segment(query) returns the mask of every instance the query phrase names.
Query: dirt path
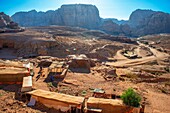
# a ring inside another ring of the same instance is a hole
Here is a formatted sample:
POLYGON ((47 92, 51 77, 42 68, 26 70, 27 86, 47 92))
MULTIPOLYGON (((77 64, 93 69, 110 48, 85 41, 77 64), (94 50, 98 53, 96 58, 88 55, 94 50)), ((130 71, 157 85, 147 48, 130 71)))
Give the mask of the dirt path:
POLYGON ((153 62, 157 60, 156 59, 154 56, 149 56, 151 57, 147 57, 139 59, 131 59, 125 60, 114 62, 106 62, 106 65, 108 65, 116 67, 128 67, 138 65, 140 65, 153 62))
POLYGON ((121 60, 125 60, 129 59, 121 54, 122 50, 118 50, 120 51, 117 51, 116 56, 115 54, 114 59, 121 60))
POLYGON ((35 68, 34 70, 35 74, 33 78, 33 88, 36 89, 41 89, 49 91, 49 89, 46 82, 45 81, 46 77, 47 79, 48 74, 47 73, 47 69, 44 69, 45 73, 45 74, 44 78, 43 76, 40 76, 40 78, 36 77, 38 76, 39 68, 35 68))
POLYGON ((136 42, 140 45, 138 46, 144 46, 150 49, 154 56, 158 58, 168 57, 169 55, 167 53, 161 52, 155 49, 150 47, 147 45, 143 44, 139 42, 136 42))
POLYGON ((169 57, 169 55, 163 52, 159 52, 159 51, 148 46, 140 43, 138 42, 139 43, 139 47, 142 46, 144 46, 150 49, 153 54, 152 56, 144 57, 137 59, 128 59, 121 54, 121 50, 119 50, 114 58, 116 58, 119 60, 116 62, 106 62, 106 65, 108 65, 116 67, 128 67, 138 65, 149 63, 151 63, 157 61, 159 62, 164 59, 169 57), (122 60, 120 62, 120 59, 124 59, 122 60))
POLYGON ((140 47, 137 47, 135 50, 139 57, 143 57, 143 56, 140 52, 140 47))

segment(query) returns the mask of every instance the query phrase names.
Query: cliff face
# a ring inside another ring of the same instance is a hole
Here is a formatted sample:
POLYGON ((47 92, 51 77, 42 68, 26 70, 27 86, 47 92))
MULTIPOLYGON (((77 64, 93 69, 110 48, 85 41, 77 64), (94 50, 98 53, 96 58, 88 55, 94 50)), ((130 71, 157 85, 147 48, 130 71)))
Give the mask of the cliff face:
POLYGON ((38 12, 34 10, 27 12, 19 12, 13 15, 12 18, 15 22, 19 23, 22 26, 43 26, 56 25, 69 26, 78 27, 82 27, 90 29, 98 29, 106 32, 107 33, 117 35, 123 35, 127 36, 136 37, 145 35, 149 34, 166 33, 170 33, 170 14, 165 13, 161 12, 158 12, 150 10, 141 10, 139 9, 132 12, 128 21, 125 21, 121 20, 121 21, 114 19, 101 19, 99 15, 99 12, 96 6, 90 5, 78 4, 74 4, 72 5, 62 5, 58 10, 52 11, 52 10, 45 12, 38 12))
POLYGON ((157 12, 149 10, 137 10, 131 14, 130 18, 129 23, 128 23, 131 28, 132 32, 131 34, 134 36, 141 36, 149 34, 166 33, 170 33, 170 14, 165 13, 161 12, 157 12))
POLYGON ((20 32, 25 30, 19 26, 18 25, 17 23, 13 22, 11 18, 9 16, 2 12, 0 12, 0 33, 15 32, 20 32))
POLYGON ((123 35, 135 37, 151 34, 164 33, 170 33, 170 14, 165 13, 161 12, 158 12, 150 10, 141 10, 139 9, 135 11, 130 15, 129 21, 124 24, 118 25, 120 26, 115 27, 116 23, 112 22, 111 24, 110 20, 106 20, 105 22, 102 22, 101 26, 105 28, 104 31, 108 33, 110 33, 110 30, 112 30, 112 35, 113 34, 123 35), (113 31, 116 31, 116 33, 114 32, 113 31))
POLYGON ((57 10, 53 11, 42 12, 38 12, 34 10, 27 12, 19 12, 13 15, 12 18, 15 22, 17 22, 22 26, 39 26, 56 25, 74 26, 89 28, 98 28, 98 26, 100 22, 99 12, 97 8, 95 6, 91 5, 75 4, 77 5, 66 5, 60 6, 62 7, 57 10))
POLYGON ((110 34, 118 34, 122 31, 120 31, 120 26, 116 23, 115 23, 111 20, 106 20, 108 21, 104 21, 101 26, 100 28, 101 30, 106 32, 110 34))
POLYGON ((10 17, 2 12, 0 12, 0 28, 2 29, 6 28, 15 29, 19 28, 17 23, 13 22, 10 17))
POLYGON ((131 27, 136 28, 134 27, 142 26, 148 23, 145 21, 147 20, 151 17, 150 16, 154 14, 155 12, 151 10, 142 10, 138 9, 133 12, 132 13, 129 18, 129 22, 128 23, 131 27))

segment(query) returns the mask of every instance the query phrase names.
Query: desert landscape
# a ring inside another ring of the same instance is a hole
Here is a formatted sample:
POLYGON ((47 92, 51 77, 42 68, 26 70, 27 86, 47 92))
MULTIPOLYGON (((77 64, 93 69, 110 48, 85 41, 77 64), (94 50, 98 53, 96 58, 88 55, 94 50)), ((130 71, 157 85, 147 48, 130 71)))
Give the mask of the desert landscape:
POLYGON ((63 5, 59 10, 44 12, 38 12, 34 11, 17 13, 10 17, 4 13, 0 13, 0 112, 11 113, 39 113, 43 112, 50 113, 95 113, 99 112, 104 113, 170 113, 170 58, 170 31, 168 31, 170 27, 170 21, 169 23, 170 14, 146 10, 137 10, 133 12, 128 22, 116 23, 110 19, 100 20, 97 7, 92 5, 82 5, 63 5), (136 95, 140 96, 139 106, 130 106, 125 104, 122 96, 129 88, 133 89, 136 95), (90 12, 86 15, 79 19, 81 13, 90 12), (163 14, 166 21, 159 21, 163 14), (45 17, 41 21, 37 22, 38 18, 45 17), (158 24, 150 23, 153 21, 158 21, 158 24), (23 20, 24 14, 28 20, 23 20), (52 16, 47 17, 48 13, 52 16), (137 17, 141 14, 143 17, 137 17), (161 28, 154 30, 152 28, 161 28), (57 17, 57 21, 53 20, 57 17))

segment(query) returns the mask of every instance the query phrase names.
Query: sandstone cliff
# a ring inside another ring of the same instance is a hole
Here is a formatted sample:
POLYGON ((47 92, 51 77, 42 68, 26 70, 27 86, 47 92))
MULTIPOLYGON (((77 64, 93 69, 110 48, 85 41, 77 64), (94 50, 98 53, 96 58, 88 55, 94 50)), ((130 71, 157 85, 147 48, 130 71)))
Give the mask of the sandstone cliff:
POLYGON ((27 12, 19 12, 13 15, 12 18, 15 22, 19 23, 22 26, 40 26, 59 25, 66 26, 81 27, 91 29, 98 29, 106 32, 107 33, 115 35, 123 35, 132 37, 136 37, 145 35, 149 34, 168 33, 170 33, 170 14, 165 13, 161 12, 158 12, 150 10, 144 10, 138 9, 133 12, 130 16, 128 21, 119 20, 112 18, 108 19, 104 19, 100 18, 99 13, 99 12, 96 6, 90 5, 78 4, 74 4, 72 5, 62 5, 58 10, 52 11, 52 10, 45 12, 38 12, 34 10, 27 12))
POLYGON ((141 36, 151 34, 166 33, 170 33, 170 14, 148 10, 137 10, 135 11, 134 11, 130 17, 129 24, 130 25, 132 29, 132 33, 130 33, 134 36, 141 36))
POLYGON ((100 21, 99 12, 96 6, 90 5, 78 4, 74 4, 76 5, 62 5, 58 10, 52 11, 42 12, 38 12, 34 10, 27 12, 19 12, 13 15, 12 18, 15 22, 17 22, 22 26, 39 26, 56 25, 73 26, 83 27, 88 28, 98 28, 100 21))
POLYGON ((117 35, 124 35, 134 37, 136 37, 151 34, 166 33, 170 33, 170 14, 162 12, 158 12, 150 10, 143 10, 137 9, 131 14, 128 22, 119 25, 110 20, 109 19, 103 22, 102 21, 101 28, 99 29, 106 31, 104 32, 111 33, 117 35))
POLYGON ((147 24, 146 21, 146 20, 150 18, 150 16, 154 14, 155 12, 151 10, 144 10, 138 9, 133 12, 132 13, 129 18, 128 24, 132 27, 134 28, 139 26, 143 26, 143 25, 147 24))

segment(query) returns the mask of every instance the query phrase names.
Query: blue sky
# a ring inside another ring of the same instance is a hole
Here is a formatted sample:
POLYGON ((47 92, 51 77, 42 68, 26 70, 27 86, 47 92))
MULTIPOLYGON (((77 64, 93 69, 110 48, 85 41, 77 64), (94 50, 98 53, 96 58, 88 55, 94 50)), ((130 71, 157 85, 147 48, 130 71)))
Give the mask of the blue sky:
POLYGON ((22 11, 28 11, 34 9, 38 11, 56 10, 57 9, 63 4, 80 4, 78 3, 85 4, 92 4, 97 6, 99 10, 101 18, 112 18, 123 19, 127 20, 129 17, 132 11, 136 10, 137 9, 151 9, 157 11, 161 11, 165 12, 170 13, 170 0, 0 0, 0 12, 4 12, 9 15, 13 15, 15 12, 22 11))

